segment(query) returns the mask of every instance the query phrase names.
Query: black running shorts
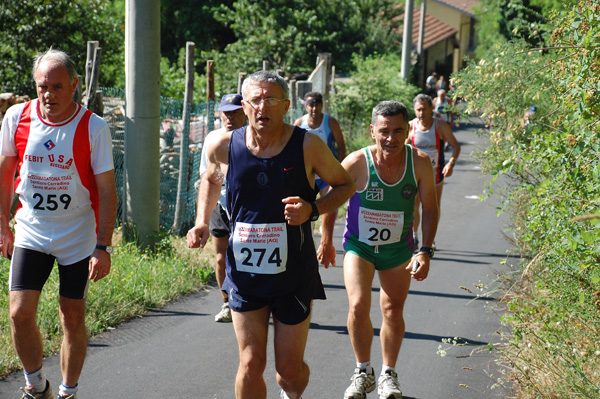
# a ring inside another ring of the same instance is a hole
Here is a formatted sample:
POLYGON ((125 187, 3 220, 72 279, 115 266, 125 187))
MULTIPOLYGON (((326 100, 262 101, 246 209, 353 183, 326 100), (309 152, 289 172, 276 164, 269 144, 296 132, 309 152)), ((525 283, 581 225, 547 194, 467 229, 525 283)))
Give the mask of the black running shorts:
MULTIPOLYGON (((10 291, 31 290, 41 291, 50 275, 55 262, 55 257, 51 255, 28 249, 15 247, 12 256, 9 281, 9 287, 10 291)), ((70 265, 58 265, 59 275, 59 294, 64 297, 74 299, 81 299, 86 298, 89 281, 89 257, 70 265)))

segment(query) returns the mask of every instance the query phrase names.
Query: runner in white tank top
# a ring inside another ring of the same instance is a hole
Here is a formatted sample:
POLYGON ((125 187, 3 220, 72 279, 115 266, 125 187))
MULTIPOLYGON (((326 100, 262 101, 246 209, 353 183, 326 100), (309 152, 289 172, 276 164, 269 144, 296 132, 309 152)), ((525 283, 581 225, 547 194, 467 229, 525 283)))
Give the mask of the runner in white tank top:
MULTIPOLYGON (((423 94, 419 94, 414 98, 413 102, 416 118, 410 122, 410 132, 406 143, 411 143, 418 149, 428 154, 432 160, 436 181, 436 187, 438 207, 440 207, 443 188, 443 179, 451 176, 456 162, 460 153, 461 147, 453 134, 449 125, 445 122, 434 117, 432 100, 430 96, 423 94), (452 146, 453 152, 451 157, 448 163, 443 164, 443 140, 452 146)), ((417 234, 420 222, 420 199, 417 195, 415 202, 414 221, 413 226, 414 238, 418 243, 418 236, 417 234)))
POLYGON ((90 255, 96 246, 96 216, 98 208, 98 195, 94 175, 113 170, 112 150, 110 132, 105 121, 77 103, 75 113, 62 123, 55 124, 45 121, 39 116, 37 99, 27 103, 15 105, 9 109, 3 122, 2 155, 19 157, 18 177, 15 183, 15 191, 19 196, 20 204, 15 216, 15 246, 53 254, 62 265, 72 264, 90 255))

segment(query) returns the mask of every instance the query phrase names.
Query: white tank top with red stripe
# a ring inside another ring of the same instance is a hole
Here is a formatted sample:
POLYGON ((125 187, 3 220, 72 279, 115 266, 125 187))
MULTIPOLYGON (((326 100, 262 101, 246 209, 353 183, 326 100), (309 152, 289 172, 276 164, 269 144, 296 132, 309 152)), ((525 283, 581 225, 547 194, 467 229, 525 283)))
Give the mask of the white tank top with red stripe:
POLYGON ((435 117, 431 126, 428 130, 424 131, 417 128, 417 123, 416 119, 412 125, 412 135, 411 144, 416 148, 426 153, 429 157, 431 161, 433 169, 435 182, 437 184, 441 181, 440 179, 441 171, 443 167, 443 143, 440 136, 437 131, 437 120, 435 117))
POLYGON ((74 263, 90 255, 95 247, 98 211, 98 196, 95 175, 113 170, 111 137, 108 126, 104 120, 78 104, 76 112, 64 122, 53 124, 41 119, 38 112, 38 99, 10 107, 4 118, 1 131, 0 154, 6 156, 19 156, 18 174, 15 184, 15 191, 19 196, 20 203, 15 218, 15 245, 55 255, 61 265, 74 263))

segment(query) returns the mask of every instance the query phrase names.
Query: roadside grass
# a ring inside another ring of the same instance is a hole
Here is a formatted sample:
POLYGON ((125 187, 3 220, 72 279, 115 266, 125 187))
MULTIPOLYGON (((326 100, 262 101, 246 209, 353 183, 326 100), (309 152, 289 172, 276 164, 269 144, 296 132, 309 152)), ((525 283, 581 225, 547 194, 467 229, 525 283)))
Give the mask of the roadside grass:
MULTIPOLYGON (((203 250, 186 248, 185 238, 172 237, 166 234, 160 235, 156 253, 140 250, 132 243, 121 243, 117 232, 115 242, 115 252, 112 257, 112 270, 108 277, 96 283, 90 282, 87 304, 86 323, 89 338, 111 328, 124 321, 141 315, 149 309, 158 308, 180 295, 192 292, 215 277, 212 267, 214 253, 210 241, 203 250)), ((59 349, 62 337, 58 313, 58 273, 55 267, 41 295, 37 317, 44 344, 44 356, 55 354, 59 349)), ((13 348, 10 333, 10 324, 8 316, 8 289, 9 261, 3 258, 0 261, 0 379, 21 368, 20 363, 13 348)))
POLYGON ((499 362, 506 367, 506 376, 519 387, 517 398, 522 399, 547 398, 600 398, 600 347, 597 340, 600 335, 600 324, 597 319, 591 319, 568 309, 558 310, 553 302, 553 295, 531 279, 523 279, 519 276, 504 275, 505 284, 511 287, 504 298, 510 312, 502 318, 503 324, 511 329, 512 335, 506 337, 502 345, 496 347, 499 352, 499 362))

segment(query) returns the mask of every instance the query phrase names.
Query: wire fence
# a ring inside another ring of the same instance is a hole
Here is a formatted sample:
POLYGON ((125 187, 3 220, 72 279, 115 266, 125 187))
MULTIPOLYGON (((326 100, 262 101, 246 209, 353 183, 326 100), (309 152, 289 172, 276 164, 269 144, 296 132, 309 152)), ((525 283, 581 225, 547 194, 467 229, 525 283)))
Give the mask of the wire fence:
MULTIPOLYGON (((189 153, 187 193, 178 193, 178 183, 180 171, 181 140, 183 133, 183 113, 184 101, 161 97, 160 118, 160 204, 159 208, 161 229, 171 229, 175 218, 175 209, 178 196, 182 196, 181 204, 184 208, 180 229, 177 233, 182 234, 192 227, 195 221, 195 215, 197 195, 194 184, 199 178, 199 169, 202 145, 207 134, 215 128, 215 122, 220 122, 214 118, 215 101, 191 104, 190 111, 189 145, 186 149, 189 153)), ((125 93, 123 89, 117 88, 101 88, 104 99, 104 118, 107 122, 111 130, 116 181, 118 197, 118 224, 122 224, 124 208, 124 165, 125 143, 125 93)))

